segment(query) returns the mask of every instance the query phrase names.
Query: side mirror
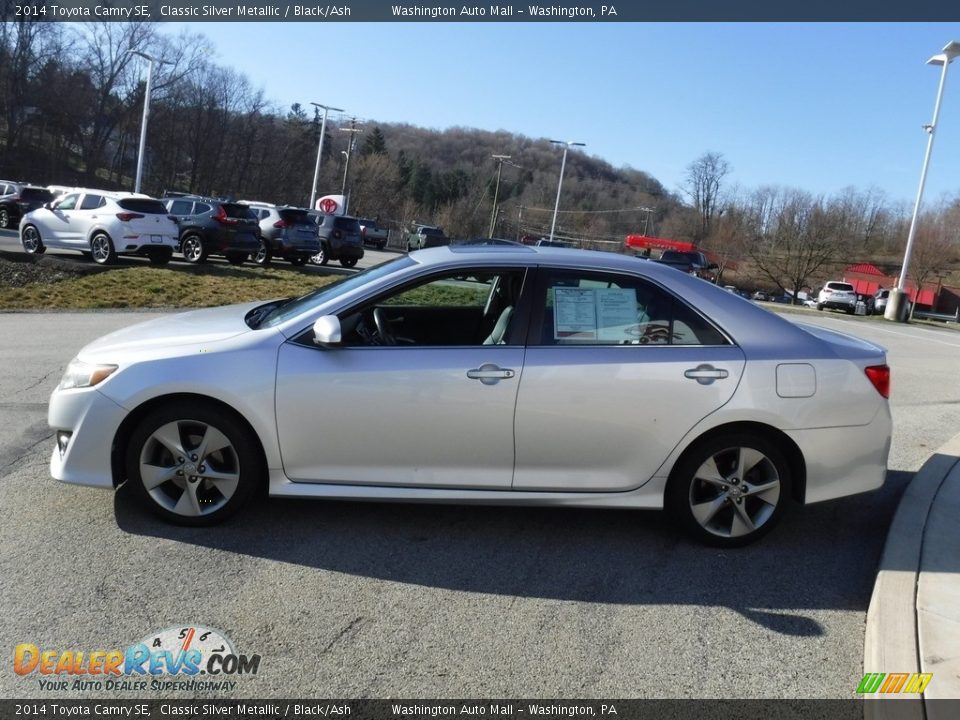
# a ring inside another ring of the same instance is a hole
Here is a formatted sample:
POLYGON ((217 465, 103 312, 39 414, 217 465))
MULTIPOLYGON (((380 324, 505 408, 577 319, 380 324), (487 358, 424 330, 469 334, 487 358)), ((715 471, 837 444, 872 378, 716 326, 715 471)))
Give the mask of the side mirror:
POLYGON ((323 346, 333 346, 338 345, 342 342, 340 321, 335 315, 327 315, 321 317, 316 320, 313 326, 314 336, 314 343, 323 346))
POLYGON ((54 201, 50 201, 45 203, 44 203, 43 207, 48 210, 52 210, 54 205, 54 201))

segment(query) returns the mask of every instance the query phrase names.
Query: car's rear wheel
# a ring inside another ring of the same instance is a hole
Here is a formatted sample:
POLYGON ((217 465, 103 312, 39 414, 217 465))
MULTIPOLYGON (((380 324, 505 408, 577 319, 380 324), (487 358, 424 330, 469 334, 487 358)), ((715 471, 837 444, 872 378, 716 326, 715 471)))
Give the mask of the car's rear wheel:
POLYGON ((113 264, 117 260, 117 255, 111 238, 105 232, 97 232, 90 240, 90 245, 92 258, 95 263, 103 265, 113 264))
POLYGON ((357 264, 358 260, 355 258, 344 258, 339 261, 341 265, 346 268, 352 268, 357 264))
POLYGON ((10 218, 9 211, 5 208, 0 208, 0 228, 6 229, 10 227, 10 218))
POLYGON ((204 245, 202 238, 197 235, 189 235, 183 239, 181 245, 181 252, 186 261, 195 264, 205 262, 207 258, 208 252, 204 245))
POLYGON ((43 254, 46 249, 43 243, 38 229, 32 225, 28 225, 22 229, 21 238, 21 243, 25 252, 29 254, 43 254))
POLYGON ((247 253, 238 253, 232 252, 230 253, 226 253, 226 258, 229 263, 233 265, 242 265, 249 257, 247 253))
POLYGON ((720 547, 738 547, 754 542, 771 530, 780 519, 789 500, 791 480, 790 469, 783 455, 774 444, 763 437, 739 433, 730 433, 707 439, 687 452, 672 472, 667 487, 665 500, 668 509, 687 532, 701 542, 720 547))
POLYGON ((201 526, 216 524, 233 514, 248 500, 254 489, 263 481, 262 464, 256 439, 240 421, 230 414, 213 406, 198 402, 177 402, 154 410, 142 420, 131 435, 127 448, 126 462, 127 476, 138 499, 150 510, 166 520, 182 525, 201 526))
POLYGON ((321 245, 319 252, 312 256, 310 260, 313 264, 321 265, 325 265, 329 262, 329 257, 325 246, 321 245))
POLYGON ((260 266, 265 266, 269 265, 272 259, 272 252, 266 240, 261 240, 260 245, 256 253, 252 257, 254 263, 260 266))

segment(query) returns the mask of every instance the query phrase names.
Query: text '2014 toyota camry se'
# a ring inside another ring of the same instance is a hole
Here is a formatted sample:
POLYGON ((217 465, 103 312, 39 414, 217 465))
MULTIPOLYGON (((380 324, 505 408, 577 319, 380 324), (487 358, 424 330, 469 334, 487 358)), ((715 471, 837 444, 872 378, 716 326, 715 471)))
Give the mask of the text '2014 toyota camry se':
POLYGON ((743 545, 769 532, 791 502, 813 503, 876 489, 883 484, 890 444, 889 373, 884 349, 850 336, 792 323, 705 281, 643 259, 570 249, 467 245, 417 251, 330 284, 302 297, 187 312, 141 323, 100 338, 79 351, 51 398, 48 420, 56 435, 50 473, 60 481, 109 488, 128 482, 140 501, 167 520, 188 525, 214 524, 235 512, 260 488, 275 496, 358 500, 666 508, 693 537, 719 546, 743 545))

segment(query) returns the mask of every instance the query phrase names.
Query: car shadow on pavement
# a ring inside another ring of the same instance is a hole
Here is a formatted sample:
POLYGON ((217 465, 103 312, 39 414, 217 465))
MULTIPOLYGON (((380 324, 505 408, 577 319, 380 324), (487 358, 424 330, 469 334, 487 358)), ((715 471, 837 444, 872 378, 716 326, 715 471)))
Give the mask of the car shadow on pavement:
POLYGON ((814 637, 825 632, 819 623, 802 614, 804 610, 866 611, 889 525, 901 494, 914 473, 890 472, 881 491, 808 507, 795 506, 772 533, 755 545, 731 551, 698 545, 679 534, 665 514, 653 511, 393 504, 276 499, 255 503, 230 520, 212 528, 184 528, 163 523, 136 503, 126 486, 115 494, 115 517, 124 532, 329 571, 448 590, 578 602, 641 605, 666 604, 729 608, 777 634, 814 637))

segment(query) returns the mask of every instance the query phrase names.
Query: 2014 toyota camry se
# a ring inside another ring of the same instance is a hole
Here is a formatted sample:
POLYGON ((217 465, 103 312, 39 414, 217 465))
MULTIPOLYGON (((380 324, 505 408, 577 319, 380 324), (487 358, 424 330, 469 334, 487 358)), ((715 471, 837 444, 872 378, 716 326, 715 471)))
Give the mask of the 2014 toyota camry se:
POLYGON ((264 487, 273 496, 360 500, 667 508, 684 528, 701 541, 723 546, 746 545, 771 529, 790 503, 815 503, 881 487, 890 445, 889 374, 884 349, 850 336, 791 323, 707 282, 650 261, 607 253, 548 248, 465 245, 417 251, 294 298, 187 312, 141 323, 100 338, 79 351, 51 398, 48 418, 56 437, 50 473, 61 481, 108 488, 127 482, 143 503, 168 521, 202 526, 223 520, 264 487))

